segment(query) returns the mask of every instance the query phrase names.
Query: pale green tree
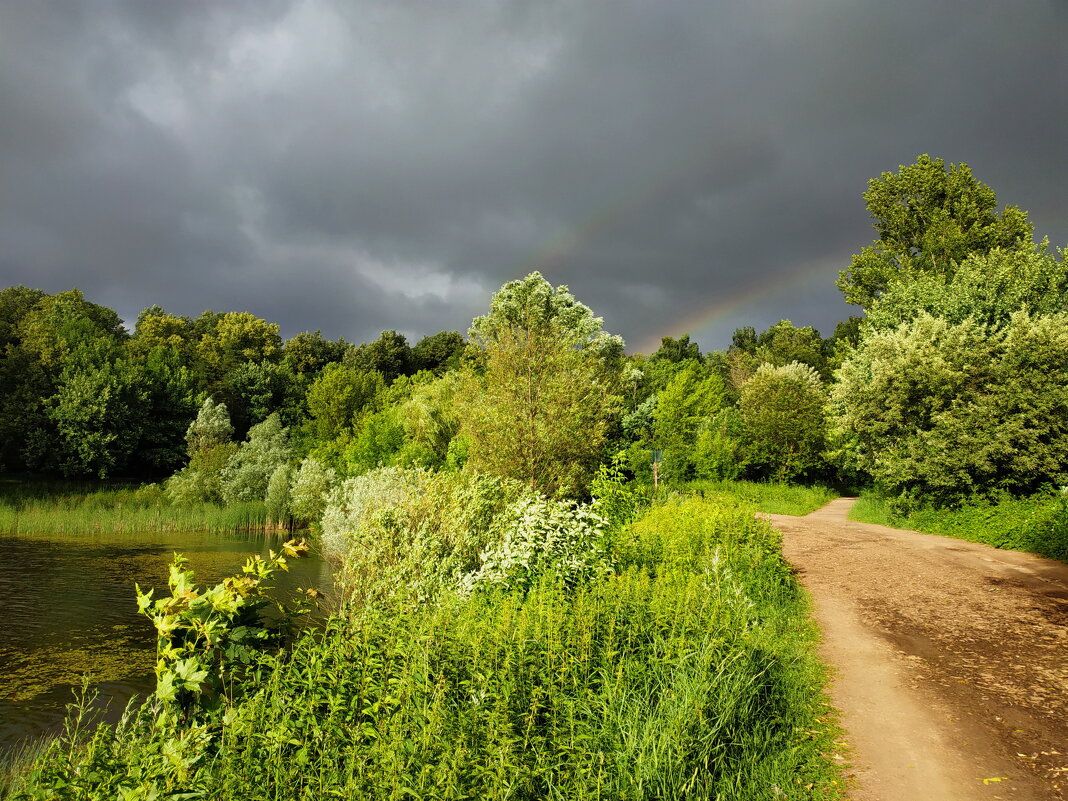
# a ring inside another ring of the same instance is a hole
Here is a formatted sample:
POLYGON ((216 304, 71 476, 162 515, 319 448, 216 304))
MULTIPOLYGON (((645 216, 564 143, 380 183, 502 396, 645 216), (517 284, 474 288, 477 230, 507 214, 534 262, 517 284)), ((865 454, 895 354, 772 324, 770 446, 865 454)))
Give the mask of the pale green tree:
POLYGON ((183 504, 210 501, 216 502, 222 500, 221 482, 223 470, 238 447, 232 440, 233 430, 226 405, 215 401, 209 397, 203 401, 196 417, 190 424, 186 432, 186 439, 189 462, 187 466, 173 475, 166 483, 166 489, 171 498, 177 503, 183 504))
POLYGON ((866 315, 866 325, 883 330, 890 330, 925 313, 958 324, 970 319, 992 330, 1006 325, 1016 311, 1025 310, 1034 317, 1068 311, 1068 269, 1064 262, 1063 253, 1054 253, 1044 241, 1038 248, 997 249, 969 256, 962 261, 951 276, 924 274, 907 281, 895 282, 873 305, 866 315))
POLYGON ((306 523, 318 522, 324 511, 328 494, 337 482, 337 472, 319 460, 308 456, 302 461, 294 479, 290 492, 291 512, 298 521, 306 523))
POLYGON ((264 498, 267 519, 270 525, 281 528, 289 527, 292 515, 292 505, 291 490, 295 477, 296 471, 294 467, 287 463, 280 463, 272 472, 268 481, 264 498))
POLYGON ((272 414, 267 419, 251 428, 247 439, 229 459, 221 474, 221 491, 224 502, 230 503, 264 499, 270 478, 279 466, 291 462, 292 454, 287 429, 283 427, 278 414, 272 414))
POLYGON ((994 331, 970 318, 956 324, 924 313, 890 331, 870 331, 840 370, 831 405, 833 424, 847 462, 872 476, 880 487, 905 502, 957 503, 974 494, 1027 493, 1047 483, 1062 484, 1068 480, 1068 316, 1060 314, 1033 317, 1023 311, 1014 313, 1006 325, 994 331))
POLYGON ((607 438, 621 407, 622 370, 625 364, 622 339, 603 332, 601 320, 562 287, 554 288, 537 272, 505 285, 492 299, 489 314, 474 320, 469 334, 472 344, 474 365, 468 372, 460 397, 462 412, 461 430, 468 444, 467 467, 518 480, 547 495, 582 495, 602 455, 607 438))
POLYGON ((207 397, 203 402, 194 421, 190 423, 186 433, 187 451, 191 462, 198 459, 219 446, 231 443, 234 432, 226 405, 222 403, 216 403, 211 397, 207 397))

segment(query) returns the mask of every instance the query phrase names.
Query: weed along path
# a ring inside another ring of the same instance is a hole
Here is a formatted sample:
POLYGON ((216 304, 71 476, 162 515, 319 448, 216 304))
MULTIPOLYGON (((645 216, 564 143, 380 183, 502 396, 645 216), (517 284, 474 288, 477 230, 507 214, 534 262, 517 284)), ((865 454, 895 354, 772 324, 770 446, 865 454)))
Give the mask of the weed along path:
POLYGON ((813 598, 816 615, 824 635, 823 658, 834 670, 830 691, 847 733, 856 801, 972 801, 976 799, 1025 799, 1029 801, 1065 801, 1068 797, 1068 565, 1025 554, 947 538, 850 521, 846 516, 852 500, 841 498, 804 517, 768 516, 784 534, 784 552, 813 598))

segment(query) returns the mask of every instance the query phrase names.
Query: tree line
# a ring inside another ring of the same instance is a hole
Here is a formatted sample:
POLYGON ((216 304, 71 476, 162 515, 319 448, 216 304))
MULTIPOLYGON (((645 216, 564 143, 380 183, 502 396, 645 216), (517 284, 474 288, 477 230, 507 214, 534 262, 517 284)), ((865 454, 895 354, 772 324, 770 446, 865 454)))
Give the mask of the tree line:
POLYGON ((665 481, 738 478, 873 483, 903 503, 955 504, 975 495, 1024 494, 1068 482, 1068 282, 1063 253, 1035 240, 1027 214, 1011 205, 999 210, 994 192, 975 178, 968 167, 922 156, 913 164, 872 180, 864 197, 878 237, 843 270, 837 286, 864 313, 840 323, 830 337, 783 320, 762 331, 739 328, 726 350, 703 353, 689 337, 665 338, 656 353, 630 355, 587 306, 537 273, 504 285, 466 334, 443 331, 413 345, 393 330, 362 346, 305 332, 283 342, 278 326, 244 312, 175 316, 155 306, 145 310, 128 333, 114 311, 86 300, 77 290, 51 295, 21 286, 0 290, 0 461, 4 469, 78 476, 167 477, 167 493, 181 501, 268 499, 277 513, 312 518, 330 485, 382 466, 416 466, 438 471, 469 470, 517 480, 548 496, 582 498, 599 466, 609 461, 638 479, 649 479, 655 452, 665 481))

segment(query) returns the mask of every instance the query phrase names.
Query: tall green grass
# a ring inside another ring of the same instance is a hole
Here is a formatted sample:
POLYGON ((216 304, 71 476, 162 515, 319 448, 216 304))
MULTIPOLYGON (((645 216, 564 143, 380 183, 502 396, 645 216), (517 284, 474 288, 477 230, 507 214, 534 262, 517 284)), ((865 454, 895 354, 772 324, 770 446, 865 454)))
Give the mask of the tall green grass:
POLYGON ((769 514, 805 515, 821 507, 839 496, 838 492, 828 487, 820 485, 807 486, 772 482, 757 482, 741 480, 693 480, 668 489, 676 489, 687 494, 695 494, 726 505, 749 505, 755 507, 757 511, 769 514))
POLYGON ((207 503, 173 505, 157 485, 139 487, 5 482, 0 487, 0 534, 89 534, 97 532, 166 531, 255 531, 264 529, 267 522, 266 506, 262 501, 225 505, 207 503))
POLYGON ((1026 551, 1068 562, 1068 497, 1062 492, 1051 492, 1027 498, 1006 498, 996 501, 978 501, 961 507, 944 509, 921 508, 899 513, 886 498, 874 492, 864 492, 849 512, 849 519, 953 537, 1006 549, 1026 551))
POLYGON ((803 595, 780 555, 778 533, 743 511, 693 497, 657 506, 619 534, 616 572, 568 591, 545 580, 526 593, 444 594, 436 604, 365 610, 331 619, 322 631, 305 634, 257 689, 206 728, 167 729, 149 704, 122 724, 60 738, 21 771, 9 792, 12 799, 69 798, 356 799, 780 799, 841 798, 840 778, 827 760, 835 736, 821 692, 823 673, 814 655, 815 634, 803 595))

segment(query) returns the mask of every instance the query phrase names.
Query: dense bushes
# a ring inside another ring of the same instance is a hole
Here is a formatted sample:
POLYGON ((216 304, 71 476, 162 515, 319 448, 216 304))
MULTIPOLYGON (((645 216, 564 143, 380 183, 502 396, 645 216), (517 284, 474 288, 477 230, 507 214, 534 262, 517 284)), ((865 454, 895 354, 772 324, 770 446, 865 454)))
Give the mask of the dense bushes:
POLYGON ((208 797, 215 799, 321 798, 641 799, 645 798, 742 799, 840 797, 833 770, 822 755, 834 748, 820 693, 821 675, 812 653, 814 634, 797 586, 778 552, 778 535, 746 510, 731 510, 693 499, 654 508, 616 539, 616 569, 569 588, 546 577, 523 592, 443 593, 434 605, 398 605, 385 612, 369 606, 353 617, 332 619, 321 632, 307 634, 250 696, 227 707, 220 722, 174 733, 158 723, 149 705, 122 725, 57 740, 25 773, 13 797, 127 798, 208 797))
POLYGON ((608 570, 607 521, 593 506, 552 499, 533 493, 517 482, 465 472, 435 473, 421 469, 391 467, 378 469, 344 482, 331 494, 321 522, 323 552, 340 566, 336 575, 351 597, 363 603, 409 597, 430 599, 447 590, 470 591, 487 585, 517 589, 529 587, 546 575, 564 586, 571 586, 608 570))
POLYGON ((846 443, 846 452, 888 495, 949 506, 977 494, 1004 492, 1026 494, 1045 484, 1063 484, 1068 478, 1068 318, 1064 314, 1035 317, 1017 311, 1001 330, 991 331, 969 319, 957 325, 925 313, 889 332, 872 332, 842 366, 832 397, 836 430, 846 443))

